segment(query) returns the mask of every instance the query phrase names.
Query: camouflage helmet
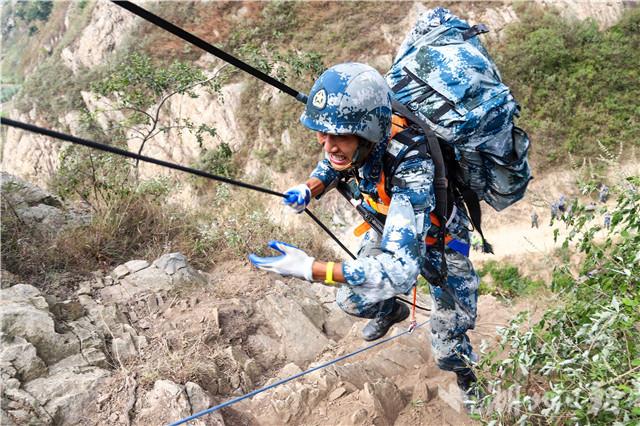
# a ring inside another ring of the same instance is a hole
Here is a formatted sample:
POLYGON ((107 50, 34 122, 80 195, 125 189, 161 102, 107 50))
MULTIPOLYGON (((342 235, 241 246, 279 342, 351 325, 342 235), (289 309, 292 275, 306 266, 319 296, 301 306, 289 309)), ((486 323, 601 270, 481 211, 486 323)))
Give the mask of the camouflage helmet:
POLYGON ((374 144, 387 143, 390 133, 392 108, 390 90, 383 77, 373 67, 359 63, 342 63, 334 66, 326 70, 315 82, 309 94, 305 110, 301 116, 300 120, 303 125, 311 130, 336 135, 354 134, 374 144))

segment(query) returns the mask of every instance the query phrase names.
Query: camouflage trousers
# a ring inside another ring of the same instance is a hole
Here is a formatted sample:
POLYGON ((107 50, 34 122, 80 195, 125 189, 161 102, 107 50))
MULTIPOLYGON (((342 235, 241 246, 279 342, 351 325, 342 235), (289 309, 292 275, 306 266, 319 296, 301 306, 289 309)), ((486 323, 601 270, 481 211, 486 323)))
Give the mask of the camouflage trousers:
MULTIPOLYGON (((447 247, 445 253, 448 271, 446 289, 430 284, 430 290, 433 303, 431 314, 431 344, 433 353, 439 367, 447 371, 455 371, 468 367, 469 363, 477 360, 466 331, 475 327, 479 279, 469 258, 447 247)), ((345 285, 339 288, 336 295, 336 302, 345 313, 362 318, 372 318, 389 314, 393 309, 395 302, 393 298, 381 299, 357 287, 345 285)), ((469 244, 468 218, 459 210, 448 227, 448 231, 454 238, 469 244)), ((357 256, 374 256, 380 252, 380 240, 378 235, 368 231, 357 256)), ((424 262, 431 262, 435 267, 440 265, 441 254, 437 250, 427 248, 424 262)))

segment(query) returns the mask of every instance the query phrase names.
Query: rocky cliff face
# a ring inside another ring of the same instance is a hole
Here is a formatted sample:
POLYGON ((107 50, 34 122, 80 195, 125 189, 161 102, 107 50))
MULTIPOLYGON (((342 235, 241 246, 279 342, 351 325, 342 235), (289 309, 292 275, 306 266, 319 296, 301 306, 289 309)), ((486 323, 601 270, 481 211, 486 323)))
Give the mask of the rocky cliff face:
MULTIPOLYGON (((78 38, 61 52, 62 63, 76 73, 105 62, 116 52, 134 26, 139 25, 140 20, 111 2, 97 1, 93 7, 91 19, 78 38)), ((200 121, 213 124, 219 132, 218 137, 205 140, 205 147, 212 148, 223 141, 234 147, 241 146, 244 138, 242 130, 238 127, 237 112, 241 107, 238 96, 242 89, 238 83, 223 88, 224 105, 215 97, 204 95, 195 100, 186 96, 173 98, 170 105, 170 114, 164 119, 168 123, 174 122, 181 117, 198 117, 200 121)), ((58 154, 62 144, 49 139, 9 129, 3 141, 3 166, 5 170, 44 186, 58 166, 58 154)), ((626 4, 623 0, 600 1, 566 0, 557 1, 537 0, 544 4, 552 4, 568 16, 573 16, 580 19, 593 18, 603 27, 613 24, 620 16, 626 4)), ((192 163, 199 153, 199 148, 194 138, 168 134, 157 137, 145 153, 152 156, 159 156, 167 160, 184 164, 192 163)), ((510 4, 487 3, 487 7, 475 7, 460 11, 472 21, 483 22, 490 26, 493 30, 490 36, 499 38, 503 27, 517 18, 510 4)), ((415 3, 409 10, 401 25, 395 27, 385 26, 381 28, 390 46, 397 46, 420 12, 427 9, 423 4, 415 3)), ((36 108, 28 114, 21 114, 16 111, 8 111, 7 116, 41 125, 36 108)), ((78 123, 77 114, 72 113, 59 118, 58 128, 68 127, 72 132, 78 123)), ((370 59, 381 68, 389 67, 394 52, 390 51, 370 59)), ((160 173, 171 173, 151 166, 143 165, 140 172, 143 177, 156 176, 160 173)), ((68 28, 73 16, 74 7, 68 7, 64 28, 68 28)), ((213 70, 210 55, 205 55, 199 62, 213 70)), ((96 106, 87 100, 87 106, 90 110, 96 106)))

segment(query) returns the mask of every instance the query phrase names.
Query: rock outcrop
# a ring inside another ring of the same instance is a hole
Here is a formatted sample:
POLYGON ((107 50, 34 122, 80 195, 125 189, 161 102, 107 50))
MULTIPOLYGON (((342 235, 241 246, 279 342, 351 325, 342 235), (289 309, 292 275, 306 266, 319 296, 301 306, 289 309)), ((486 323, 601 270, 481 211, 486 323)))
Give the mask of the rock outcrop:
MULTIPOLYGON (((94 278, 81 284, 76 297, 63 301, 47 298, 34 286, 17 283, 0 290, 0 344, 0 377, 4 385, 2 391, 1 416, 2 424, 65 424, 97 424, 96 418, 87 418, 86 409, 96 398, 101 388, 112 374, 112 369, 144 356, 148 344, 147 339, 131 321, 133 306, 144 296, 145 310, 150 299, 156 307, 163 307, 162 295, 182 285, 206 285, 206 278, 190 266, 182 254, 172 253, 158 258, 152 263, 141 260, 131 261, 119 266, 109 275, 95 274, 94 278)), ((210 401, 208 395, 194 383, 188 383, 183 389, 187 403, 184 408, 178 404, 170 414, 179 417, 187 408, 189 413, 206 408, 210 401)), ((31 188, 22 188, 25 200, 42 201, 46 194, 31 188)), ((167 387, 159 386, 156 399, 160 399, 167 387)))
POLYGON ((83 416, 83 409, 92 396, 92 392, 110 372, 106 369, 106 357, 102 345, 102 339, 97 336, 91 319, 83 317, 66 325, 56 321, 47 302, 38 289, 30 285, 19 284, 0 290, 0 323, 2 327, 2 349, 0 353, 0 374, 5 385, 2 396, 2 409, 8 424, 23 424, 31 422, 39 422, 45 424, 76 424, 83 416), (64 332, 56 331, 63 328, 69 330, 64 332))
POLYGON ((56 232, 67 226, 76 226, 90 221, 90 215, 86 212, 75 209, 70 209, 63 206, 61 200, 52 194, 20 178, 5 172, 0 172, 0 190, 7 208, 7 214, 17 215, 20 221, 35 227, 42 232, 56 232))
MULTIPOLYGON (((70 46, 63 49, 61 55, 64 64, 76 74, 82 67, 91 68, 103 63, 106 57, 115 50, 125 39, 136 22, 136 16, 122 8, 110 2, 97 1, 92 11, 92 17, 78 39, 73 42, 70 46)), ((73 8, 69 8, 69 12, 73 12, 73 8)))
MULTIPOLYGON (((188 382, 183 386, 168 380, 159 380, 154 383, 153 388, 146 394, 143 400, 139 401, 140 407, 136 410, 140 413, 136 418, 135 424, 143 425, 156 424, 167 424, 190 416, 211 406, 211 398, 200 386, 192 382, 188 382)), ((215 412, 204 417, 189 422, 190 425, 199 426, 225 426, 224 420, 219 412, 215 412)))

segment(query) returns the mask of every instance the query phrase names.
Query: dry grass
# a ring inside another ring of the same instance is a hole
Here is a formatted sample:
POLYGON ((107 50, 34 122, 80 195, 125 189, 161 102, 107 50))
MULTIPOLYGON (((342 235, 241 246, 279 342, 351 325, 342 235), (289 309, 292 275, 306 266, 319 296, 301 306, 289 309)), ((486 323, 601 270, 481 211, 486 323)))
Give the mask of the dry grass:
POLYGON ((212 196, 203 203, 204 208, 190 208, 169 203, 166 199, 135 193, 113 199, 95 213, 90 223, 56 230, 49 230, 22 220, 6 201, 2 199, 2 268, 37 286, 50 286, 64 274, 71 277, 71 282, 78 282, 94 270, 107 270, 132 259, 152 260, 165 253, 178 251, 184 254, 195 268, 211 270, 216 262, 232 259, 246 259, 247 254, 264 248, 269 240, 280 238, 301 246, 317 255, 328 255, 327 249, 323 248, 322 242, 326 237, 319 235, 311 223, 299 232, 273 224, 268 208, 279 201, 244 189, 236 190, 218 184, 212 196))

